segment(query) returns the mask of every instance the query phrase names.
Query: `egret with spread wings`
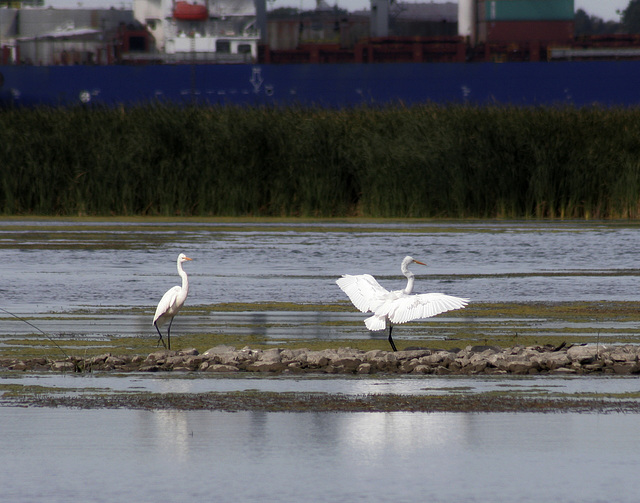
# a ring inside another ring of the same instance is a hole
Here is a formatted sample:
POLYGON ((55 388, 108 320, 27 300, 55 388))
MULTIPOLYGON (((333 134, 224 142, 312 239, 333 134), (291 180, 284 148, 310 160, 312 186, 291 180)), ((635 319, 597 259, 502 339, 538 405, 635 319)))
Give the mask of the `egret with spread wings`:
POLYGON ((348 296, 357 309, 363 312, 372 312, 374 315, 364 320, 365 324, 369 330, 375 331, 384 330, 389 325, 388 340, 393 350, 397 350, 391 335, 394 324, 399 324, 418 319, 430 317, 451 310, 464 308, 470 300, 438 293, 413 294, 414 275, 407 267, 413 263, 427 265, 422 262, 415 260, 407 255, 401 263, 401 271, 408 281, 406 286, 403 290, 389 291, 380 285, 374 277, 368 274, 358 275, 344 275, 335 282, 348 296))
POLYGON ((183 284, 174 286, 165 293, 161 299, 158 305, 154 316, 153 323, 159 335, 159 340, 166 348, 171 349, 170 344, 170 331, 173 320, 175 316, 181 309, 187 297, 189 288, 188 277, 181 264, 187 261, 193 260, 182 253, 178 256, 177 263, 177 269, 183 284), (167 336, 167 344, 165 344, 161 333, 160 328, 168 319, 169 321, 167 336))

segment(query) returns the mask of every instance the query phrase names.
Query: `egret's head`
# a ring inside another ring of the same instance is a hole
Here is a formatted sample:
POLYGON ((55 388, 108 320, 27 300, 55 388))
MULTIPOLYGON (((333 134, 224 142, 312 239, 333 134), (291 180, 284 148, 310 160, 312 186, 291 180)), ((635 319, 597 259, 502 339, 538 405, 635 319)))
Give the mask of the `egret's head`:
POLYGON ((405 268, 406 267, 411 264, 414 263, 427 266, 426 265, 426 264, 420 261, 416 260, 412 257, 410 256, 406 256, 403 261, 402 264, 405 268))
POLYGON ((181 264, 182 263, 186 261, 192 261, 192 259, 188 257, 183 253, 181 253, 178 258, 178 260, 181 264))

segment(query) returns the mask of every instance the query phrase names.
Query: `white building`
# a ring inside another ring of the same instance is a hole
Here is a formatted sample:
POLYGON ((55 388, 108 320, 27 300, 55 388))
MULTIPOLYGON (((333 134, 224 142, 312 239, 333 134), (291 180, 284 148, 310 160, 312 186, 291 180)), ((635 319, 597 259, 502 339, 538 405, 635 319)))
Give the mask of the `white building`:
POLYGON ((165 62, 178 61, 244 62, 257 61, 260 34, 257 26, 255 0, 194 0, 188 1, 166 0, 133 0, 134 18, 144 24, 154 37, 157 49, 165 62))
MULTIPOLYGON (((117 9, 58 9, 26 6, 18 8, 0 8, 0 64, 68 65, 75 64, 110 64, 115 60, 115 43, 123 39, 118 35, 125 32, 124 27, 131 31, 135 29, 135 22, 131 10, 117 9)), ((145 40, 138 45, 140 51, 149 49, 145 40)))

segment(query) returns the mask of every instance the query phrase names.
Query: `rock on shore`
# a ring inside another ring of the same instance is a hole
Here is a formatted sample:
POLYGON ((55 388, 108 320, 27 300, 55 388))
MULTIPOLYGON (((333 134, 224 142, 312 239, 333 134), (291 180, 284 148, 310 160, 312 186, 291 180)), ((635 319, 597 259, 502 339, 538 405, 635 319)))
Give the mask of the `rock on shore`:
POLYGON ((461 375, 485 374, 489 375, 512 374, 522 375, 543 374, 569 375, 590 374, 602 374, 619 375, 640 374, 640 346, 630 345, 619 346, 565 345, 557 348, 549 346, 499 348, 492 346, 470 346, 458 350, 412 349, 395 352, 379 350, 365 351, 349 348, 319 350, 274 348, 266 350, 218 346, 201 353, 194 349, 177 351, 165 350, 157 351, 145 356, 117 356, 109 353, 84 359, 75 357, 63 359, 34 358, 25 360, 0 358, 0 368, 19 371, 92 372, 98 371, 139 372, 175 371, 228 373, 249 372, 287 374, 319 373, 334 374, 416 374, 461 375))

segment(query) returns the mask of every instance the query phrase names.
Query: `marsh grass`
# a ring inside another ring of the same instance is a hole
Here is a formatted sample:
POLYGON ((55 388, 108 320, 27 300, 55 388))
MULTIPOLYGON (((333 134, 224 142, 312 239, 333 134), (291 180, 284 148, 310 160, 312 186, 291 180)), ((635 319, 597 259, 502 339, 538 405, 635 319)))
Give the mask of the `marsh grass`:
MULTIPOLYGON (((398 348, 419 347, 448 350, 476 345, 489 345, 502 347, 573 344, 599 344, 603 346, 638 343, 638 335, 635 329, 640 311, 638 302, 528 302, 524 303, 473 303, 462 311, 442 314, 437 318, 457 317, 443 325, 427 320, 411 323, 397 328, 396 341, 398 348), (450 336, 434 338, 445 328, 450 336)), ((336 322, 342 334, 329 338, 315 338, 288 336, 279 340, 266 336, 261 330, 251 335, 218 330, 215 320, 217 312, 310 311, 354 311, 349 302, 327 305, 316 305, 281 303, 234 303, 184 307, 181 317, 211 313, 212 324, 200 332, 186 333, 176 329, 172 335, 174 349, 196 348, 200 353, 219 345, 228 345, 240 349, 246 346, 255 349, 281 348, 319 350, 349 347, 364 350, 389 350, 386 334, 380 333, 369 338, 361 320, 336 322), (350 337, 353 331, 354 326, 359 336, 355 338, 350 337)), ((0 336, 0 358, 63 358, 60 347, 67 355, 84 358, 109 353, 115 355, 147 355, 162 348, 157 346, 157 334, 149 331, 147 335, 102 337, 95 339, 55 335, 56 344, 40 333, 22 337, 6 334, 0 336)), ((109 316, 109 309, 100 309, 103 316, 109 316)), ((122 313, 119 308, 114 313, 122 313)))
POLYGON ((469 218, 638 218, 640 214, 640 109, 557 107, 520 108, 504 106, 427 105, 406 107, 401 105, 334 110, 306 108, 183 107, 164 105, 124 108, 11 109, 0 112, 0 213, 5 215, 186 216, 430 217, 469 218))

